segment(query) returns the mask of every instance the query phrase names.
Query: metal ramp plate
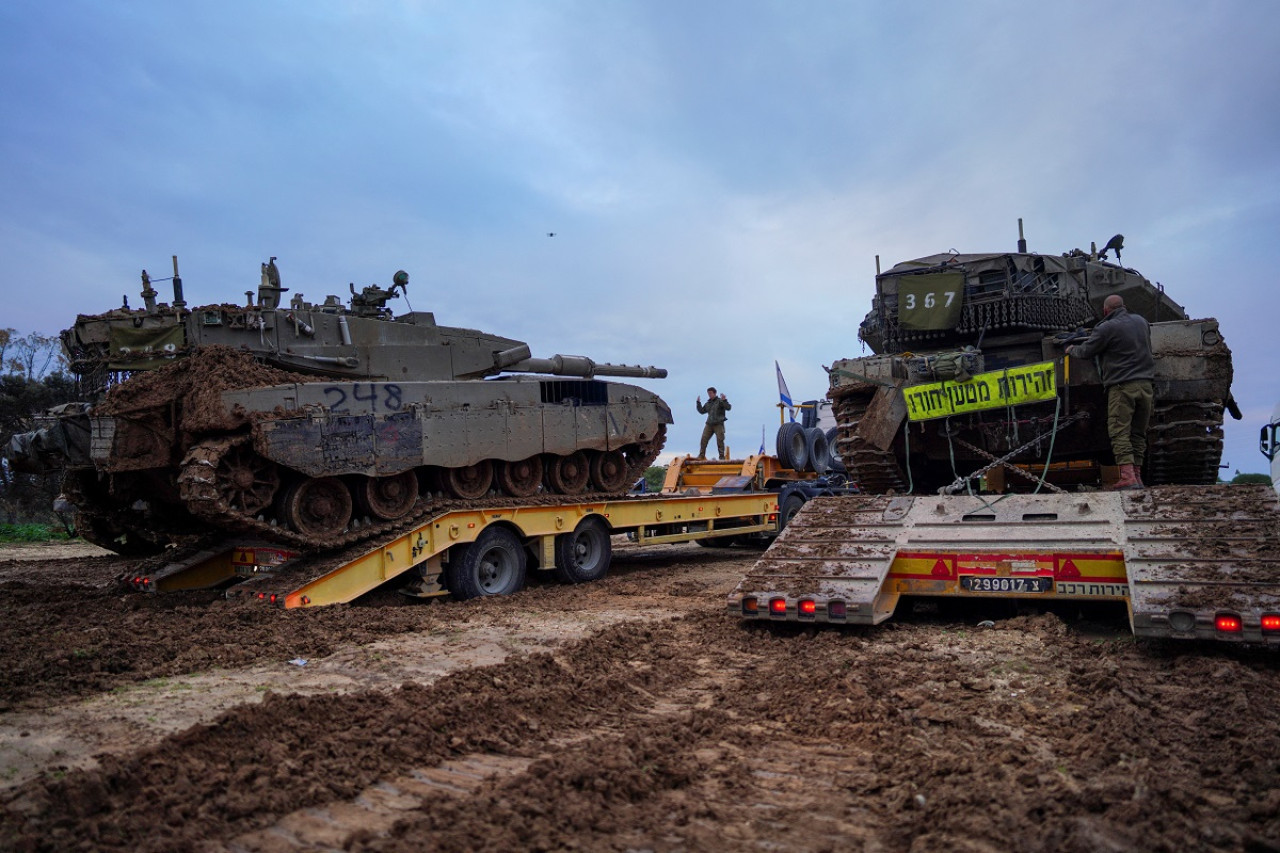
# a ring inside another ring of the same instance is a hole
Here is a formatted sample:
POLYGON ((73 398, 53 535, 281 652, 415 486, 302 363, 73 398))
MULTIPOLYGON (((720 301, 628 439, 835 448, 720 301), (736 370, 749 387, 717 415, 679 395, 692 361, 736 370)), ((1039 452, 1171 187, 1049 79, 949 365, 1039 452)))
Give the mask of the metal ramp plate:
POLYGON ((1274 490, 1262 485, 1227 485, 1196 487, 1156 487, 1124 494, 1125 558, 1131 586, 1131 616, 1134 633, 1140 636, 1203 637, 1280 642, 1280 632, 1268 631, 1265 637, 1260 624, 1262 615, 1280 615, 1280 510, 1274 490), (1239 628, 1220 629, 1217 624, 1219 614, 1239 619, 1239 628))
MULTIPOLYGON (((730 596, 730 612, 741 613, 741 599, 750 596, 762 602, 785 600, 792 611, 791 618, 797 618, 796 602, 804 596, 820 600, 837 599, 845 604, 848 613, 842 619, 851 624, 875 624, 891 616, 894 602, 884 600, 880 592, 897 548, 903 520, 911 509, 912 497, 855 496, 836 498, 818 498, 807 502, 730 596)), ((812 614, 817 618, 827 618, 826 612, 812 614)))
POLYGON ((1121 553, 1123 548, 1122 497, 1114 492, 1071 495, 935 496, 898 497, 860 496, 818 499, 808 503, 729 597, 728 610, 738 615, 875 625, 890 616, 900 595, 957 595, 975 578, 980 582, 972 588, 1010 597, 1066 597, 1124 599, 1127 593, 1121 553))

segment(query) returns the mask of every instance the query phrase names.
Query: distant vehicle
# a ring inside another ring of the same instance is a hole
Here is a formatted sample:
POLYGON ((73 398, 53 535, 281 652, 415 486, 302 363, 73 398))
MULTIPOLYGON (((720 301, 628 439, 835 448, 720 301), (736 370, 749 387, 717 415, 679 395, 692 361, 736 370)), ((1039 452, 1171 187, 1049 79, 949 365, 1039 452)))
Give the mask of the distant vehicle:
POLYGON ((1267 457, 1271 464, 1271 476, 1273 485, 1280 494, 1280 403, 1278 403, 1272 414, 1270 422, 1261 428, 1260 439, 1260 450, 1267 457))

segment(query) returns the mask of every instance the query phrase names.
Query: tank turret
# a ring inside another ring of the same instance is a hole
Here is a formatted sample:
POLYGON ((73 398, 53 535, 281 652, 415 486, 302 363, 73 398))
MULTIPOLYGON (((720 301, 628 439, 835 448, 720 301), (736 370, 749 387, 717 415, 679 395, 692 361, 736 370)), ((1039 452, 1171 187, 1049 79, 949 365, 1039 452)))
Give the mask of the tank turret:
POLYGON ((16 438, 5 455, 26 470, 65 470, 65 491, 81 512, 85 535, 115 550, 158 548, 180 536, 215 528, 250 530, 305 548, 336 546, 417 517, 441 500, 528 499, 540 494, 620 494, 656 459, 672 419, 670 408, 652 391, 598 377, 665 378, 661 368, 606 363, 573 354, 534 358, 527 342, 471 329, 438 325, 432 312, 393 313, 387 303, 407 295, 409 275, 399 270, 388 288, 351 286, 347 306, 334 295, 315 305, 283 286, 274 256, 262 266, 259 290, 247 292, 246 305, 220 304, 186 308, 174 258, 174 301, 163 303, 144 270, 142 307, 81 316, 61 336, 72 369, 88 394, 86 404, 49 415, 39 431, 16 438))
POLYGON ((1136 270, 1119 264, 1124 237, 1115 234, 1099 252, 1095 244, 1058 255, 1028 253, 1020 222, 1017 252, 977 254, 943 253, 905 261, 876 276, 872 307, 860 325, 859 337, 874 355, 836 360, 829 369, 830 391, 838 423, 837 449, 851 474, 869 491, 931 490, 953 482, 961 462, 979 468, 1027 443, 1014 461, 1026 467, 1052 462, 1110 465, 1103 390, 1095 364, 1074 359, 1066 366, 1062 349, 1103 317, 1102 304, 1109 295, 1121 295, 1128 310, 1150 321, 1157 368, 1155 409, 1152 419, 1144 483, 1215 483, 1221 454, 1223 410, 1236 411, 1230 396, 1231 360, 1215 319, 1191 320, 1182 306, 1136 270), (925 399, 910 389, 948 391, 939 382, 980 397, 985 386, 968 383, 975 374, 1047 364, 1046 382, 1063 393, 1033 406, 970 408, 951 414, 909 412, 907 401, 925 399), (1069 427, 1057 432, 1061 420, 1078 415, 1069 427))

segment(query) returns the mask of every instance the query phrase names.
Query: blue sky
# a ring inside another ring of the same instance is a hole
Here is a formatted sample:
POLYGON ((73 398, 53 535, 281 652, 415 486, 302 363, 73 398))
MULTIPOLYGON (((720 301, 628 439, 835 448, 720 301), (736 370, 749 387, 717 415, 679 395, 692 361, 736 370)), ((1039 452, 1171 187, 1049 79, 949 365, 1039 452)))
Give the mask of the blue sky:
POLYGON ((669 368, 670 379, 649 383, 677 412, 667 450, 695 450, 701 426, 693 398, 712 383, 730 395, 729 445, 746 454, 777 428, 775 358, 797 398, 823 394, 826 363, 863 352, 855 332, 870 303, 875 266, 939 252, 1014 250, 1021 216, 1031 250, 1056 254, 1125 233, 1124 261, 1158 282, 1195 317, 1216 316, 1236 359, 1235 393, 1246 420, 1228 423, 1224 463, 1244 471, 1265 471, 1256 434, 1280 397, 1277 298, 1270 262, 1280 243, 1280 5, 1265 0, 1033 3, 986 0, 966 2, 608 2, 99 2, 11 0, 0 7, 0 256, 6 302, 0 326, 52 334, 83 313, 138 302, 139 270, 164 271, 177 253, 191 304, 242 300, 267 256, 277 255, 285 286, 313 301, 410 271, 409 304, 448 323, 529 340, 535 355, 562 353, 669 368))

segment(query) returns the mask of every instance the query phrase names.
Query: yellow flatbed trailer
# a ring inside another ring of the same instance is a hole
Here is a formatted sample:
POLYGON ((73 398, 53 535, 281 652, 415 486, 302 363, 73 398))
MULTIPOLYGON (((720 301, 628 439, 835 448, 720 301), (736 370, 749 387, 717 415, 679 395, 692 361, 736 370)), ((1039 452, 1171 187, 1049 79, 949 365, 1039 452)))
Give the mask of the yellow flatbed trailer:
POLYGON ((514 592, 522 587, 528 569, 549 570, 566 582, 585 582, 605 576, 612 558, 611 536, 625 533, 640 544, 677 543, 722 537, 730 528, 734 535, 778 531, 778 494, 752 491, 724 494, 628 496, 615 499, 445 510, 385 542, 338 556, 301 555, 263 542, 243 542, 193 555, 131 580, 136 589, 156 592, 216 587, 243 580, 228 590, 229 596, 251 596, 288 608, 311 607, 347 602, 411 571, 415 573, 404 591, 423 597, 451 594, 461 599, 514 592))
POLYGON ((890 617, 902 596, 1124 602, 1136 636, 1230 640, 1280 645, 1280 510, 1275 493, 1264 486, 1169 486, 1129 492, 988 496, 900 496, 868 495, 819 498, 805 504, 727 600, 729 614, 746 619, 842 624, 876 624, 890 617))

